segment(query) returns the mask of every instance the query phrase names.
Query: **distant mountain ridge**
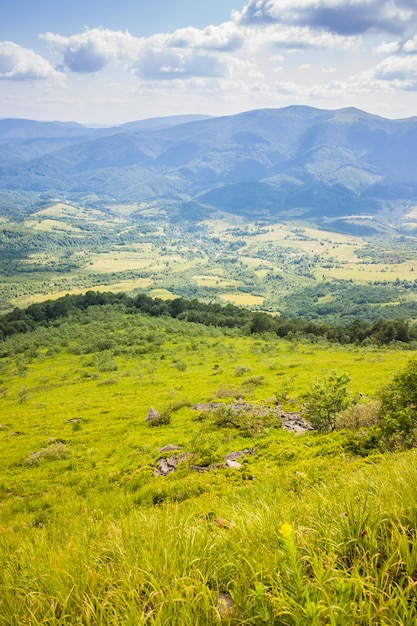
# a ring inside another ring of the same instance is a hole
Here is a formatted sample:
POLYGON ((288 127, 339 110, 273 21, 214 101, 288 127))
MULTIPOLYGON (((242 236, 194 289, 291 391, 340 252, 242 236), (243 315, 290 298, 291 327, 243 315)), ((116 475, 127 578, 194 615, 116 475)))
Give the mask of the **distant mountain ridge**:
POLYGON ((230 116, 212 118, 181 116, 138 121, 107 129, 92 129, 77 124, 39 123, 22 120, 0 120, 0 190, 50 193, 77 200, 88 194, 95 194, 107 202, 175 202, 181 217, 203 216, 219 210, 255 218, 276 219, 298 216, 317 219, 354 215, 376 214, 382 211, 406 210, 417 204, 417 117, 398 120, 389 120, 352 108, 330 111, 301 106, 292 106, 281 109, 261 109, 230 116))

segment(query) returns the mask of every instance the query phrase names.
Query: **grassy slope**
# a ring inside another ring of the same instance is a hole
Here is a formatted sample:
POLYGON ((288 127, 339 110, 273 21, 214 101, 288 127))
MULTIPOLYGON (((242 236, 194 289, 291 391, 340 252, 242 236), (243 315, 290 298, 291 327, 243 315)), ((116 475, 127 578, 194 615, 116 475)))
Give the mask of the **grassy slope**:
POLYGON ((296 409, 310 382, 331 368, 351 374, 353 391, 370 396, 408 361, 409 353, 393 350, 361 349, 285 342, 270 338, 249 338, 174 320, 152 319, 93 308, 71 320, 62 320, 55 327, 5 341, 0 367, 0 465, 1 586, 0 625, 77 624, 338 624, 414 624, 416 619, 414 580, 417 569, 415 484, 416 476, 415 453, 359 459, 344 454, 345 433, 296 435, 272 428, 250 438, 235 429, 212 429, 188 405, 213 399, 229 401, 236 397, 270 405, 283 398, 287 409, 296 409), (187 462, 168 477, 153 477, 153 466, 160 457, 159 448, 168 443, 179 444, 194 454, 193 463, 206 456, 217 462, 228 452, 256 446, 256 454, 246 456, 241 470, 218 470, 201 474, 192 471, 187 462), (143 421, 150 406, 171 411, 172 423, 155 429, 143 421), (219 594, 226 594, 232 605, 219 604, 219 594))

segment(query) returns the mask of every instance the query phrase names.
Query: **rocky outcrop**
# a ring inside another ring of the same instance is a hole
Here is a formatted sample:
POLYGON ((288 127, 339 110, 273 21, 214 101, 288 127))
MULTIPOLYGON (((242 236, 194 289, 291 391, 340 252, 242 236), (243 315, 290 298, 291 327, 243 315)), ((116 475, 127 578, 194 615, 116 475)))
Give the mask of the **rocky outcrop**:
POLYGON ((296 434, 304 433, 308 431, 313 430, 312 426, 310 425, 302 418, 300 413, 291 413, 281 412, 280 418, 281 418, 284 428, 296 434))
POLYGON ((242 467, 242 463, 239 462, 235 459, 240 459, 244 455, 252 455, 256 452, 256 448, 251 449, 245 449, 241 451, 237 451, 228 453, 224 458, 223 462, 218 463, 207 466, 190 466, 194 471, 203 472, 211 471, 217 469, 239 469, 242 467))
POLYGON ((252 448, 254 449, 245 449, 241 451, 237 451, 228 453, 225 457, 225 461, 235 461, 240 458, 244 455, 252 455, 256 452, 256 448, 252 448))
POLYGON ((168 458, 162 458, 158 460, 154 469, 154 476, 165 476, 176 470, 179 464, 183 462, 189 455, 185 454, 180 456, 176 455, 173 455, 168 458))
POLYGON ((178 451, 182 449, 182 447, 174 444, 168 444, 163 447, 159 449, 159 453, 162 453, 174 451, 178 451))
POLYGON ((150 422, 157 421, 161 418, 161 414, 154 408, 152 407, 151 406, 145 419, 145 422, 150 422))
POLYGON ((237 413, 241 412, 250 413, 257 416, 267 415, 272 413, 276 413, 277 417, 281 419, 283 428, 297 434, 304 433, 313 429, 308 423, 304 421, 300 413, 294 412, 283 412, 280 406, 271 407, 248 403, 249 402, 240 402, 233 404, 227 404, 219 402, 213 402, 209 403, 200 403, 190 407, 194 410, 202 412, 211 412, 221 408, 229 409, 237 413))

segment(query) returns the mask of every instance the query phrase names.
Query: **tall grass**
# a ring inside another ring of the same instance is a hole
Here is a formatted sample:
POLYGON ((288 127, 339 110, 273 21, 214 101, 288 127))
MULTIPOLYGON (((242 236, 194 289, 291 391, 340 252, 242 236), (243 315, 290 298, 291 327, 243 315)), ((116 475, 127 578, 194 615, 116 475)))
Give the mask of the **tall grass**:
MULTIPOLYGON (((113 312, 114 320, 102 313, 102 319, 71 320, 45 334, 42 329, 3 346, 6 355, 0 362, 2 393, 0 400, 0 626, 154 626, 236 625, 317 626, 414 625, 417 621, 416 593, 417 559, 416 452, 359 458, 347 456, 343 449, 348 437, 341 430, 321 437, 314 433, 297 437, 267 424, 251 433, 238 427, 218 428, 208 419, 201 422, 191 405, 220 397, 225 404, 235 400, 226 390, 238 389, 245 401, 274 408, 280 381, 284 380, 286 409, 296 409, 305 390, 326 369, 343 369, 351 375, 353 391, 371 396, 393 368, 397 369, 409 358, 405 353, 291 343, 264 338, 250 339, 171 320, 132 320, 113 312), (198 454, 209 453, 217 464, 229 452, 247 448, 255 453, 242 456, 240 469, 195 473, 191 467, 198 454), (161 448, 172 442, 191 455, 174 473, 162 478, 152 474, 161 448), (170 411, 171 422, 152 429, 144 421, 150 406, 170 411), (117 349, 99 350, 91 332, 106 338, 117 334, 117 349)), ((355 413, 349 421, 369 419, 355 413)))
POLYGON ((61 515, 59 520, 18 530, 3 526, 0 621, 1 625, 80 624, 263 624, 290 625, 415 624, 417 619, 416 592, 417 558, 417 511, 414 489, 417 478, 415 453, 385 458, 345 476, 328 480, 298 495, 282 486, 271 486, 266 479, 225 494, 144 510, 129 506, 117 516, 86 510, 80 515, 61 515), (226 612, 218 601, 220 593, 231 597, 231 606, 226 612))

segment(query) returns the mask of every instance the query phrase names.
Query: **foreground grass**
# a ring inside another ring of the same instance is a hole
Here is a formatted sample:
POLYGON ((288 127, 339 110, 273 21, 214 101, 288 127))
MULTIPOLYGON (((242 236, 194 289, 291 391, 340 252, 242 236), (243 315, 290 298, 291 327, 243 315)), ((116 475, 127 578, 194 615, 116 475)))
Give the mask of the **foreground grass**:
POLYGON ((0 436, 0 560, 0 625, 206 625, 213 624, 338 625, 411 625, 417 622, 416 590, 417 559, 416 452, 356 458, 345 453, 346 433, 295 435, 272 427, 251 434, 230 428, 214 429, 189 406, 214 399, 230 403, 237 398, 273 407, 278 400, 288 409, 299 408, 303 391, 328 368, 350 373, 354 392, 370 396, 408 360, 408 353, 392 350, 359 349, 285 342, 268 337, 254 339, 166 319, 134 318, 104 309, 87 311, 75 319, 5 342, 1 361, 0 436), (161 478, 152 474, 161 447, 169 443, 179 444, 191 455, 174 474, 161 478), (254 454, 244 456, 242 469, 196 473, 190 466, 203 455, 218 463, 230 450, 254 449, 254 454), (144 420, 150 405, 171 412, 171 424, 151 429, 144 420))
POLYGON ((415 486, 417 477, 414 454, 382 459, 379 463, 343 475, 297 493, 286 485, 272 483, 264 476, 243 489, 239 488, 177 504, 145 511, 118 500, 119 509, 106 511, 106 495, 87 506, 66 501, 58 518, 16 529, 11 526, 2 527, 2 585, 1 624, 278 624, 292 625, 311 624, 414 624, 417 617, 415 579, 417 566, 415 486), (218 602, 219 593, 231 598, 228 611, 218 602))

